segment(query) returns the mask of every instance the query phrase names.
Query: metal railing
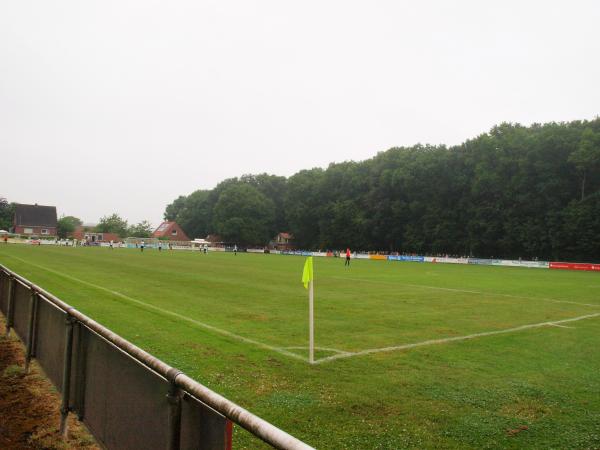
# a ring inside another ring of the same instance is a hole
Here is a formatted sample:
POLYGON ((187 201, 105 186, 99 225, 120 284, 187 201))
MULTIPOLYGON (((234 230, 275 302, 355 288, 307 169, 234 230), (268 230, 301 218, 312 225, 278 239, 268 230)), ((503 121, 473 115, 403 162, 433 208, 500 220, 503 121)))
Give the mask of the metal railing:
POLYGON ((85 424, 98 442, 108 449, 231 449, 232 421, 263 441, 278 449, 311 449, 311 447, 211 390, 129 342, 46 291, 0 264, 0 310, 6 318, 6 333, 13 329, 26 347, 26 369, 34 357, 62 396, 60 429, 64 435, 67 431, 67 416, 71 411, 85 424))

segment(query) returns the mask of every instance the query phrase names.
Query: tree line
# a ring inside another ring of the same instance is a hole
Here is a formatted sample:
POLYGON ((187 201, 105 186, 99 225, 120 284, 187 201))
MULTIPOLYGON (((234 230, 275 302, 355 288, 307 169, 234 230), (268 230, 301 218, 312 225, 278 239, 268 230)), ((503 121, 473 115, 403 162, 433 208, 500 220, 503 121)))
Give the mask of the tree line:
POLYGON ((127 220, 115 213, 102 217, 92 231, 106 233, 116 233, 120 238, 131 237, 150 237, 153 232, 153 228, 149 221, 144 220, 136 224, 129 224, 127 220))
POLYGON ((186 196, 180 196, 165 208, 164 219, 177 221, 188 235, 195 237, 218 234, 225 240, 244 245, 265 245, 278 231, 292 232, 299 249, 338 249, 348 247, 359 250, 378 250, 425 254, 446 254, 485 257, 558 259, 588 261, 600 258, 600 118, 590 121, 538 124, 528 127, 518 124, 504 123, 457 146, 432 145, 392 148, 364 161, 331 164, 325 169, 317 168, 301 171, 288 178, 268 174, 248 175, 225 180, 210 190, 198 190, 186 196))
MULTIPOLYGON (((153 228, 149 221, 144 220, 136 224, 129 224, 127 220, 123 218, 116 213, 104 216, 100 218, 98 224, 94 226, 84 227, 84 231, 103 233, 112 233, 116 234, 121 238, 130 237, 151 237, 153 228)), ((60 238, 65 238, 79 226, 83 224, 82 220, 76 217, 63 215, 57 222, 57 233, 60 238)))
MULTIPOLYGON (((149 221, 144 220, 136 224, 129 224, 127 220, 115 213, 100 218, 98 224, 94 226, 84 227, 84 231, 104 233, 116 233, 121 239, 129 236, 136 237, 151 237, 153 228, 149 221)), ((62 215, 57 221, 57 234, 59 238, 65 238, 79 226, 83 226, 83 222, 79 217, 62 215)), ((0 196, 0 230, 10 230, 13 226, 15 203, 9 203, 7 199, 0 196)))

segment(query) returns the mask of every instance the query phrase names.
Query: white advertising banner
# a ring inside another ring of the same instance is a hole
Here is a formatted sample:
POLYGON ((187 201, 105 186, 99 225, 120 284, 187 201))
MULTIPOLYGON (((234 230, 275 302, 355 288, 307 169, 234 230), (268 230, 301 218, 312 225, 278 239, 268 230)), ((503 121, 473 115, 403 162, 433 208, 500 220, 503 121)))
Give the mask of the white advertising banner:
POLYGON ((469 263, 467 258, 462 258, 442 257, 425 257, 424 261, 426 262, 439 263, 460 264, 465 264, 469 263))
POLYGON ((522 261, 516 260, 501 260, 499 265, 503 266, 516 267, 539 268, 549 268, 549 262, 545 261, 526 261, 520 260, 522 261))

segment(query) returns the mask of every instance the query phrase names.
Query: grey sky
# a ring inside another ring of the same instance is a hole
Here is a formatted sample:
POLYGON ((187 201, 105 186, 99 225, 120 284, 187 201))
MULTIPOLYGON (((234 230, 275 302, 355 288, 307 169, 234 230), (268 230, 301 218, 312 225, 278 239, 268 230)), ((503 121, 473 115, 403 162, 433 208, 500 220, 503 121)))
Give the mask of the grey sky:
POLYGON ((503 120, 524 123, 591 119, 600 113, 600 1, 585 1, 307 1, 185 1, 171 2, 135 1, 4 1, 0 4, 0 195, 12 201, 56 205, 60 213, 78 216, 88 223, 115 211, 134 223, 146 218, 157 225, 167 203, 198 188, 212 188, 222 179, 247 173, 270 173, 289 176, 299 170, 350 159, 363 160, 391 147, 419 143, 456 144, 482 133, 503 120))

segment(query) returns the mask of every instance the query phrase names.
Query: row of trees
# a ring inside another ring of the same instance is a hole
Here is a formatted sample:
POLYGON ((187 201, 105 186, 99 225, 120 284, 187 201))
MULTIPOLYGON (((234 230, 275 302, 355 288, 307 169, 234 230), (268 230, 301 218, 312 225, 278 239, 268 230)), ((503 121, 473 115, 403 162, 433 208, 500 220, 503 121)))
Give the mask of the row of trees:
POLYGON ((129 225, 127 220, 123 219, 118 214, 114 213, 111 215, 102 217, 97 226, 93 229, 97 232, 110 233, 114 233, 118 235, 122 238, 130 236, 135 237, 149 237, 152 235, 153 229, 152 225, 146 220, 140 222, 136 224, 129 225))
POLYGON ((287 181, 285 177, 263 174, 259 175, 245 175, 240 178, 234 178, 223 181, 214 190, 198 190, 187 196, 181 196, 166 208, 164 216, 165 220, 175 220, 189 236, 202 237, 212 233, 218 234, 226 241, 236 242, 243 245, 264 245, 279 231, 287 229, 288 223, 285 214, 285 197, 287 190, 287 181))
MULTIPOLYGON (((153 230, 152 225, 146 220, 135 224, 129 225, 127 220, 123 219, 118 214, 114 213, 111 215, 102 217, 97 225, 86 230, 102 233, 114 233, 123 238, 128 236, 143 237, 151 237, 153 230)), ((66 237, 69 233, 74 231, 77 226, 81 226, 82 222, 79 218, 72 216, 63 216, 58 220, 57 229, 58 236, 62 238, 66 237)))
MULTIPOLYGON (((122 238, 129 236, 142 237, 151 237, 153 228, 149 221, 145 220, 138 223, 129 225, 127 220, 123 219, 118 214, 114 213, 111 215, 105 216, 100 219, 98 225, 89 228, 85 230, 106 233, 114 233, 118 235, 122 238)), ((14 208, 14 203, 9 203, 6 198, 0 196, 0 230, 10 230, 13 226, 14 208)), ((82 220, 74 216, 66 216, 62 215, 57 221, 57 233, 59 238, 65 238, 79 226, 83 224, 82 220)))
POLYGON ((505 123, 495 127, 488 132, 454 147, 423 145, 390 149, 366 161, 332 164, 326 169, 303 170, 288 178, 271 175, 248 175, 223 181, 211 190, 200 190, 178 198, 165 209, 165 220, 176 220, 190 236, 204 236, 210 233, 218 233, 226 240, 248 245, 263 245, 279 231, 291 231, 299 247, 308 249, 343 248, 395 251, 425 254, 450 254, 489 257, 591 260, 600 258, 600 117, 592 121, 535 124, 530 127, 505 123))

